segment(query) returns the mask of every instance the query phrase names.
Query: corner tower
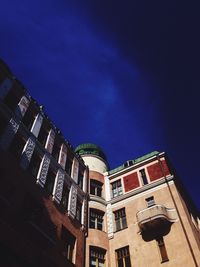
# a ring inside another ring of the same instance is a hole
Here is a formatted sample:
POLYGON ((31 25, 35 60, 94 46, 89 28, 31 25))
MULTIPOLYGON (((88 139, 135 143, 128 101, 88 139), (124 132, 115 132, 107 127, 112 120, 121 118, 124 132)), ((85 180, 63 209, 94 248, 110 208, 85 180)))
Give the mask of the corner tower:
POLYGON ((109 262, 109 244, 107 232, 107 224, 106 199, 104 177, 104 173, 108 172, 109 166, 106 157, 104 153, 100 147, 94 144, 88 143, 79 145, 75 150, 83 159, 86 165, 88 165, 89 169, 89 222, 88 237, 86 240, 86 266, 104 266, 104 262, 109 262))

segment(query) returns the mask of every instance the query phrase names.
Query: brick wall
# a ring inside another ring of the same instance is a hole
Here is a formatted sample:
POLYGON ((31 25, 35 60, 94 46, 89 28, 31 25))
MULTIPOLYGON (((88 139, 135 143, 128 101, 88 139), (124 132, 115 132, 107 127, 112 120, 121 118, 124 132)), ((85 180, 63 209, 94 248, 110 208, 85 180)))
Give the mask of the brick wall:
POLYGON ((137 172, 133 172, 135 173, 132 173, 124 177, 123 176, 124 184, 125 192, 129 191, 138 187, 139 187, 139 181, 137 172))
POLYGON ((159 179, 163 177, 164 177, 164 175, 168 175, 170 174, 169 169, 165 160, 161 160, 162 164, 163 170, 162 169, 159 162, 155 163, 152 165, 148 167, 147 168, 150 179, 152 181, 159 179), (163 173, 164 171, 164 174, 163 173))

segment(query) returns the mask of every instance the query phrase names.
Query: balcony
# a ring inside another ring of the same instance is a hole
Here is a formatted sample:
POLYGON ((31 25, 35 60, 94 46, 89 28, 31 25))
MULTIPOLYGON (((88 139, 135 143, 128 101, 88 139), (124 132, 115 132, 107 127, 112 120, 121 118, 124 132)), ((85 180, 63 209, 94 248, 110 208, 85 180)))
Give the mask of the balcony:
POLYGON ((156 230, 156 232, 161 229, 164 228, 166 228, 166 225, 171 225, 172 223, 177 221, 178 217, 175 209, 166 208, 165 206, 156 204, 149 207, 147 208, 138 212, 137 213, 136 215, 138 224, 141 231, 156 230))

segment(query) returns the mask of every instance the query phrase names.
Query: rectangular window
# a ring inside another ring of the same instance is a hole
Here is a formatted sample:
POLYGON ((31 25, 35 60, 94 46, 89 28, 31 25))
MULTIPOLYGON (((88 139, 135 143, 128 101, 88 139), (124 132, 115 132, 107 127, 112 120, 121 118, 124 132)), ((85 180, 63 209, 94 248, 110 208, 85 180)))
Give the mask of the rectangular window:
POLYGON ((50 129, 44 121, 43 123, 40 130, 38 137, 38 141, 42 144, 41 145, 45 147, 47 139, 50 129))
POLYGON ((105 257, 106 251, 103 249, 96 247, 90 247, 90 267, 104 267, 105 261, 105 257))
POLYGON ((91 179, 90 182, 90 194, 101 197, 102 195, 102 183, 98 181, 91 179))
POLYGON ((82 208, 82 204, 77 198, 77 202, 76 215, 76 219, 81 223, 82 208))
POLYGON ((73 262, 74 254, 75 243, 76 239, 75 236, 72 235, 68 230, 63 227, 62 230, 61 236, 62 246, 62 254, 65 258, 71 262, 73 262))
POLYGON ((160 253, 161 261, 161 263, 168 261, 169 261, 165 245, 163 237, 160 237, 156 239, 158 248, 160 253))
POLYGON ((71 176, 72 165, 73 161, 73 157, 72 152, 71 154, 69 150, 68 150, 66 163, 65 168, 66 173, 70 176, 71 176))
POLYGON ((83 167, 80 165, 79 164, 78 178, 78 184, 81 189, 83 189, 83 185, 84 171, 83 167))
POLYGON ((68 185, 64 185, 62 195, 61 204, 65 209, 66 211, 68 209, 68 205, 69 195, 69 190, 67 186, 68 185))
POLYGON ((50 195, 51 193, 52 195, 53 191, 55 180, 56 175, 54 171, 50 168, 49 168, 45 184, 45 186, 44 186, 46 190, 50 195))
POLYGON ((103 219, 104 213, 101 211, 94 209, 90 209, 90 222, 89 227, 95 229, 102 230, 103 228, 103 219))
POLYGON ((37 112, 34 107, 33 105, 35 104, 31 103, 28 108, 22 120, 23 123, 29 131, 30 131, 33 125, 35 118, 37 114, 37 112))
POLYGON ((9 151, 15 156, 17 160, 20 160, 22 153, 23 150, 26 143, 26 141, 24 137, 19 133, 19 129, 18 131, 15 135, 10 145, 9 151))
POLYGON ((15 110, 23 94, 22 90, 19 90, 19 88, 15 88, 13 87, 8 93, 4 99, 3 101, 12 111, 16 111, 15 110))
POLYGON ((131 267, 130 255, 129 250, 129 246, 127 246, 122 248, 121 248, 117 250, 116 251, 117 267, 131 267))
POLYGON ((112 188, 112 193, 113 197, 119 196, 119 195, 123 194, 121 180, 118 180, 116 181, 111 184, 112 188))
POLYGON ((0 137, 2 135, 5 130, 6 126, 8 125, 8 121, 6 120, 2 114, 0 114, 0 137))
POLYGON ((36 149, 35 149, 31 158, 31 159, 28 169, 33 176, 34 177, 36 178, 40 167, 41 161, 42 160, 41 157, 36 149))
POLYGON ((115 221, 116 231, 123 230, 121 229, 127 228, 127 224, 126 217, 125 208, 123 208, 114 212, 115 217, 115 221))
POLYGON ((61 143, 56 140, 54 144, 52 152, 52 156, 54 157, 57 162, 58 162, 60 152, 61 148, 61 143))
POLYGON ((153 196, 150 197, 145 199, 147 203, 147 207, 151 207, 151 206, 155 205, 155 201, 153 196))
POLYGON ((144 185, 148 184, 148 180, 146 174, 145 169, 142 169, 138 172, 140 172, 141 180, 142 180, 142 184, 144 185))

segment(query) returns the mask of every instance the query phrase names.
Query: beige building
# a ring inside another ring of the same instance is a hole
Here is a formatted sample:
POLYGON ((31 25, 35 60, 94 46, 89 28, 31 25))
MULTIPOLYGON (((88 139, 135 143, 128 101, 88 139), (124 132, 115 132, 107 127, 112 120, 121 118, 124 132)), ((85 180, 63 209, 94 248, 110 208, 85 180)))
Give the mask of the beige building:
POLYGON ((89 175, 90 179, 89 220, 89 227, 88 236, 86 240, 86 267, 128 267, 132 266, 145 267, 166 266, 175 267, 182 266, 187 267, 200 266, 200 237, 199 235, 200 223, 198 215, 179 180, 170 166, 166 157, 165 153, 160 153, 156 151, 137 159, 128 161, 121 166, 113 170, 108 171, 108 164, 105 156, 101 149, 97 146, 92 144, 84 144, 76 147, 76 152, 81 155, 86 165, 88 165, 90 170, 89 175))

